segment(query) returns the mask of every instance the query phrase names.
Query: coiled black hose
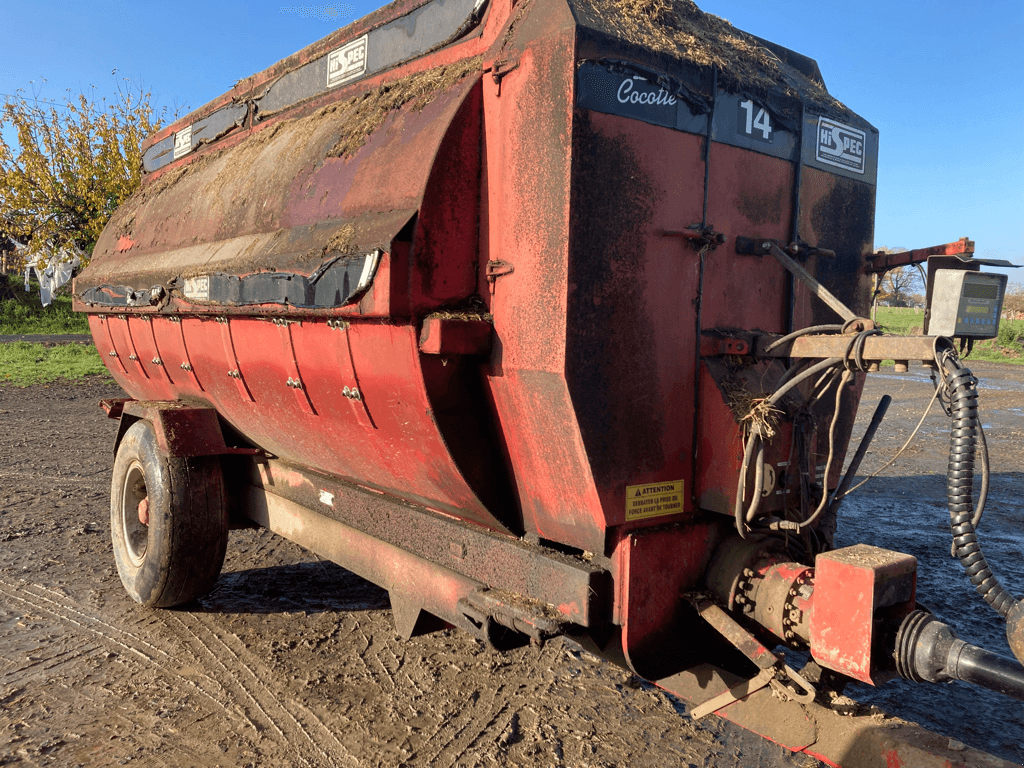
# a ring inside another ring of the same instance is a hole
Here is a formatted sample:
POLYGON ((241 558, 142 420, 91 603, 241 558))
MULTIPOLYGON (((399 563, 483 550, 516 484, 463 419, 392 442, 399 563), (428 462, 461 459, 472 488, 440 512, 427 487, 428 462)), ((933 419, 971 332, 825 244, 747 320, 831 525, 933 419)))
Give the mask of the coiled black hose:
POLYGON ((1018 601, 1002 587, 991 571, 983 554, 975 531, 973 504, 974 468, 979 429, 977 381, 969 369, 963 367, 954 355, 945 355, 942 360, 950 402, 952 425, 947 480, 947 498, 955 553, 971 582, 984 600, 1004 618, 1018 601))

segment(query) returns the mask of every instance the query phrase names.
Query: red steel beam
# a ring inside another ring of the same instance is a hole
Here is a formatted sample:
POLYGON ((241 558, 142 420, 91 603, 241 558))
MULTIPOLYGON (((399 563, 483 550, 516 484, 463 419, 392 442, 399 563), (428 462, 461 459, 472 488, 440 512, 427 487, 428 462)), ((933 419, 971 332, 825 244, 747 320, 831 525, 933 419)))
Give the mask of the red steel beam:
POLYGON ((888 253, 881 251, 867 257, 868 262, 863 271, 867 274, 883 273, 891 269, 926 262, 930 256, 945 256, 968 255, 975 253, 975 242, 964 236, 955 242, 897 253, 888 253))

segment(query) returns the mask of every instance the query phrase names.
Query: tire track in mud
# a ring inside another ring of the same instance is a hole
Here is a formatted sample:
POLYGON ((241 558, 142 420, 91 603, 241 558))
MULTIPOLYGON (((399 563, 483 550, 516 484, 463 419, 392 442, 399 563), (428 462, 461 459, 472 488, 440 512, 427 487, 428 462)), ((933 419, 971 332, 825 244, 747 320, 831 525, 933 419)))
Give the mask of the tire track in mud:
POLYGON ((424 740, 424 745, 441 745, 428 751, 417 750, 408 760, 429 765, 433 768, 453 768, 486 733, 503 734, 518 713, 528 702, 528 698, 536 693, 536 689, 531 690, 521 680, 536 680, 538 662, 545 656, 547 651, 543 651, 533 659, 528 672, 521 675, 520 680, 475 691, 460 709, 457 717, 444 719, 439 727, 424 740))
MULTIPOLYGON (((214 705, 216 710, 237 717, 216 693, 212 692, 195 680, 175 670, 180 662, 174 653, 159 647, 125 628, 116 626, 99 617, 84 613, 69 603, 70 599, 56 591, 37 584, 14 584, 0 577, 0 597, 15 601, 35 610, 50 614, 59 620, 76 627, 84 633, 98 636, 101 642, 126 651, 159 671, 174 677, 201 697, 214 705)), ((215 680, 199 671, 198 675, 209 687, 224 689, 215 680)), ((21 671, 16 669, 5 673, 5 677, 21 671)), ((139 623, 153 625, 153 621, 139 623)))
POLYGON ((233 688, 249 701, 279 738, 282 746, 296 750, 298 758, 307 766, 361 765, 359 761, 341 742, 334 733, 312 710, 293 700, 286 691, 273 688, 263 680, 274 678, 273 673, 251 657, 235 634, 220 629, 204 616, 189 612, 167 613, 229 679, 224 681, 227 687, 233 688), (313 755, 305 755, 300 750, 299 743, 313 755), (317 738, 314 731, 324 734, 327 738, 317 738))
POLYGON ((38 664, 50 664, 43 669, 59 666, 107 646, 116 647, 161 673, 168 675, 214 705, 217 711, 251 727, 258 736, 271 736, 282 748, 297 752, 295 756, 310 768, 360 764, 324 722, 309 708, 291 700, 284 691, 276 691, 262 681, 275 676, 269 670, 258 668, 235 635, 210 626, 209 620, 192 613, 161 612, 143 616, 130 628, 119 626, 78 609, 67 596, 40 584, 14 583, 0 578, 0 597, 53 617, 85 634, 97 637, 99 642, 88 649, 75 649, 0 673, 0 680, 25 672, 38 664), (178 638, 180 642, 165 648, 156 639, 152 642, 142 634, 155 638, 163 634, 178 638), (255 711, 253 716, 245 713, 247 701, 255 711))

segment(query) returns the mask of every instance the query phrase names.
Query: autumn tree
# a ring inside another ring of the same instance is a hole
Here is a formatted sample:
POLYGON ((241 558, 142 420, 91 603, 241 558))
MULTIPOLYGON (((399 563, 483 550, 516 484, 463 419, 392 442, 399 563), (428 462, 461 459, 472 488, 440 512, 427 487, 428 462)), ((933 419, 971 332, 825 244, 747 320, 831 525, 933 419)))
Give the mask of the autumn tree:
POLYGON ((155 114, 149 91, 124 83, 110 102, 82 93, 74 97, 69 90, 62 102, 51 102, 25 96, 24 90, 5 98, 0 115, 0 218, 8 234, 29 243, 23 257, 31 259, 35 254, 75 248, 88 256, 114 209, 138 187, 141 177, 141 141, 160 127, 163 114, 155 114))
POLYGON ((921 281, 919 273, 916 267, 906 266, 892 269, 885 273, 881 281, 882 290, 878 298, 889 307, 904 307, 911 306, 911 297, 921 287, 921 281))
MULTIPOLYGON (((905 266, 890 269, 881 276, 876 287, 876 303, 892 307, 905 307, 912 306, 912 300, 915 293, 923 290, 923 284, 917 266, 905 266)), ((893 248, 882 246, 878 251, 890 254, 905 252, 906 248, 899 247, 893 248)))

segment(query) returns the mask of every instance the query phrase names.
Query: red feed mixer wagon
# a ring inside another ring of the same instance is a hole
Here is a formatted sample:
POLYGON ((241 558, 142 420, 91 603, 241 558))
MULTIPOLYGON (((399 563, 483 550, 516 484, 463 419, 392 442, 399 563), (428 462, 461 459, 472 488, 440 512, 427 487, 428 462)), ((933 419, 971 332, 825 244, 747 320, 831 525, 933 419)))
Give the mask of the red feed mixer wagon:
POLYGON ((955 551, 981 596, 1006 618, 1011 649, 1024 657, 1024 608, 994 578, 976 540, 975 478, 988 472, 974 380, 953 345, 995 335, 1006 276, 980 272, 969 240, 892 257, 872 254, 878 131, 828 94, 815 61, 740 31, 682 0, 673 5, 615 0, 399 0, 263 71, 145 142, 143 187, 116 212, 74 288, 106 365, 130 398, 103 404, 119 422, 112 488, 112 541, 122 582, 135 601, 154 608, 179 605, 207 593, 219 575, 231 524, 258 523, 388 589, 398 631, 406 638, 452 624, 501 648, 566 635, 685 700, 695 718, 715 713, 792 749, 841 766, 1007 765, 909 724, 839 716, 828 703, 845 682, 965 680, 1024 699, 1024 667, 966 643, 916 604, 916 558, 866 545, 831 547, 839 506, 886 406, 885 401, 842 475, 865 373, 883 359, 924 362, 952 415, 948 496, 955 551), (873 277, 894 266, 929 262, 929 336, 885 337, 866 318, 873 277), (799 672, 785 661, 786 647, 810 654, 799 672))

